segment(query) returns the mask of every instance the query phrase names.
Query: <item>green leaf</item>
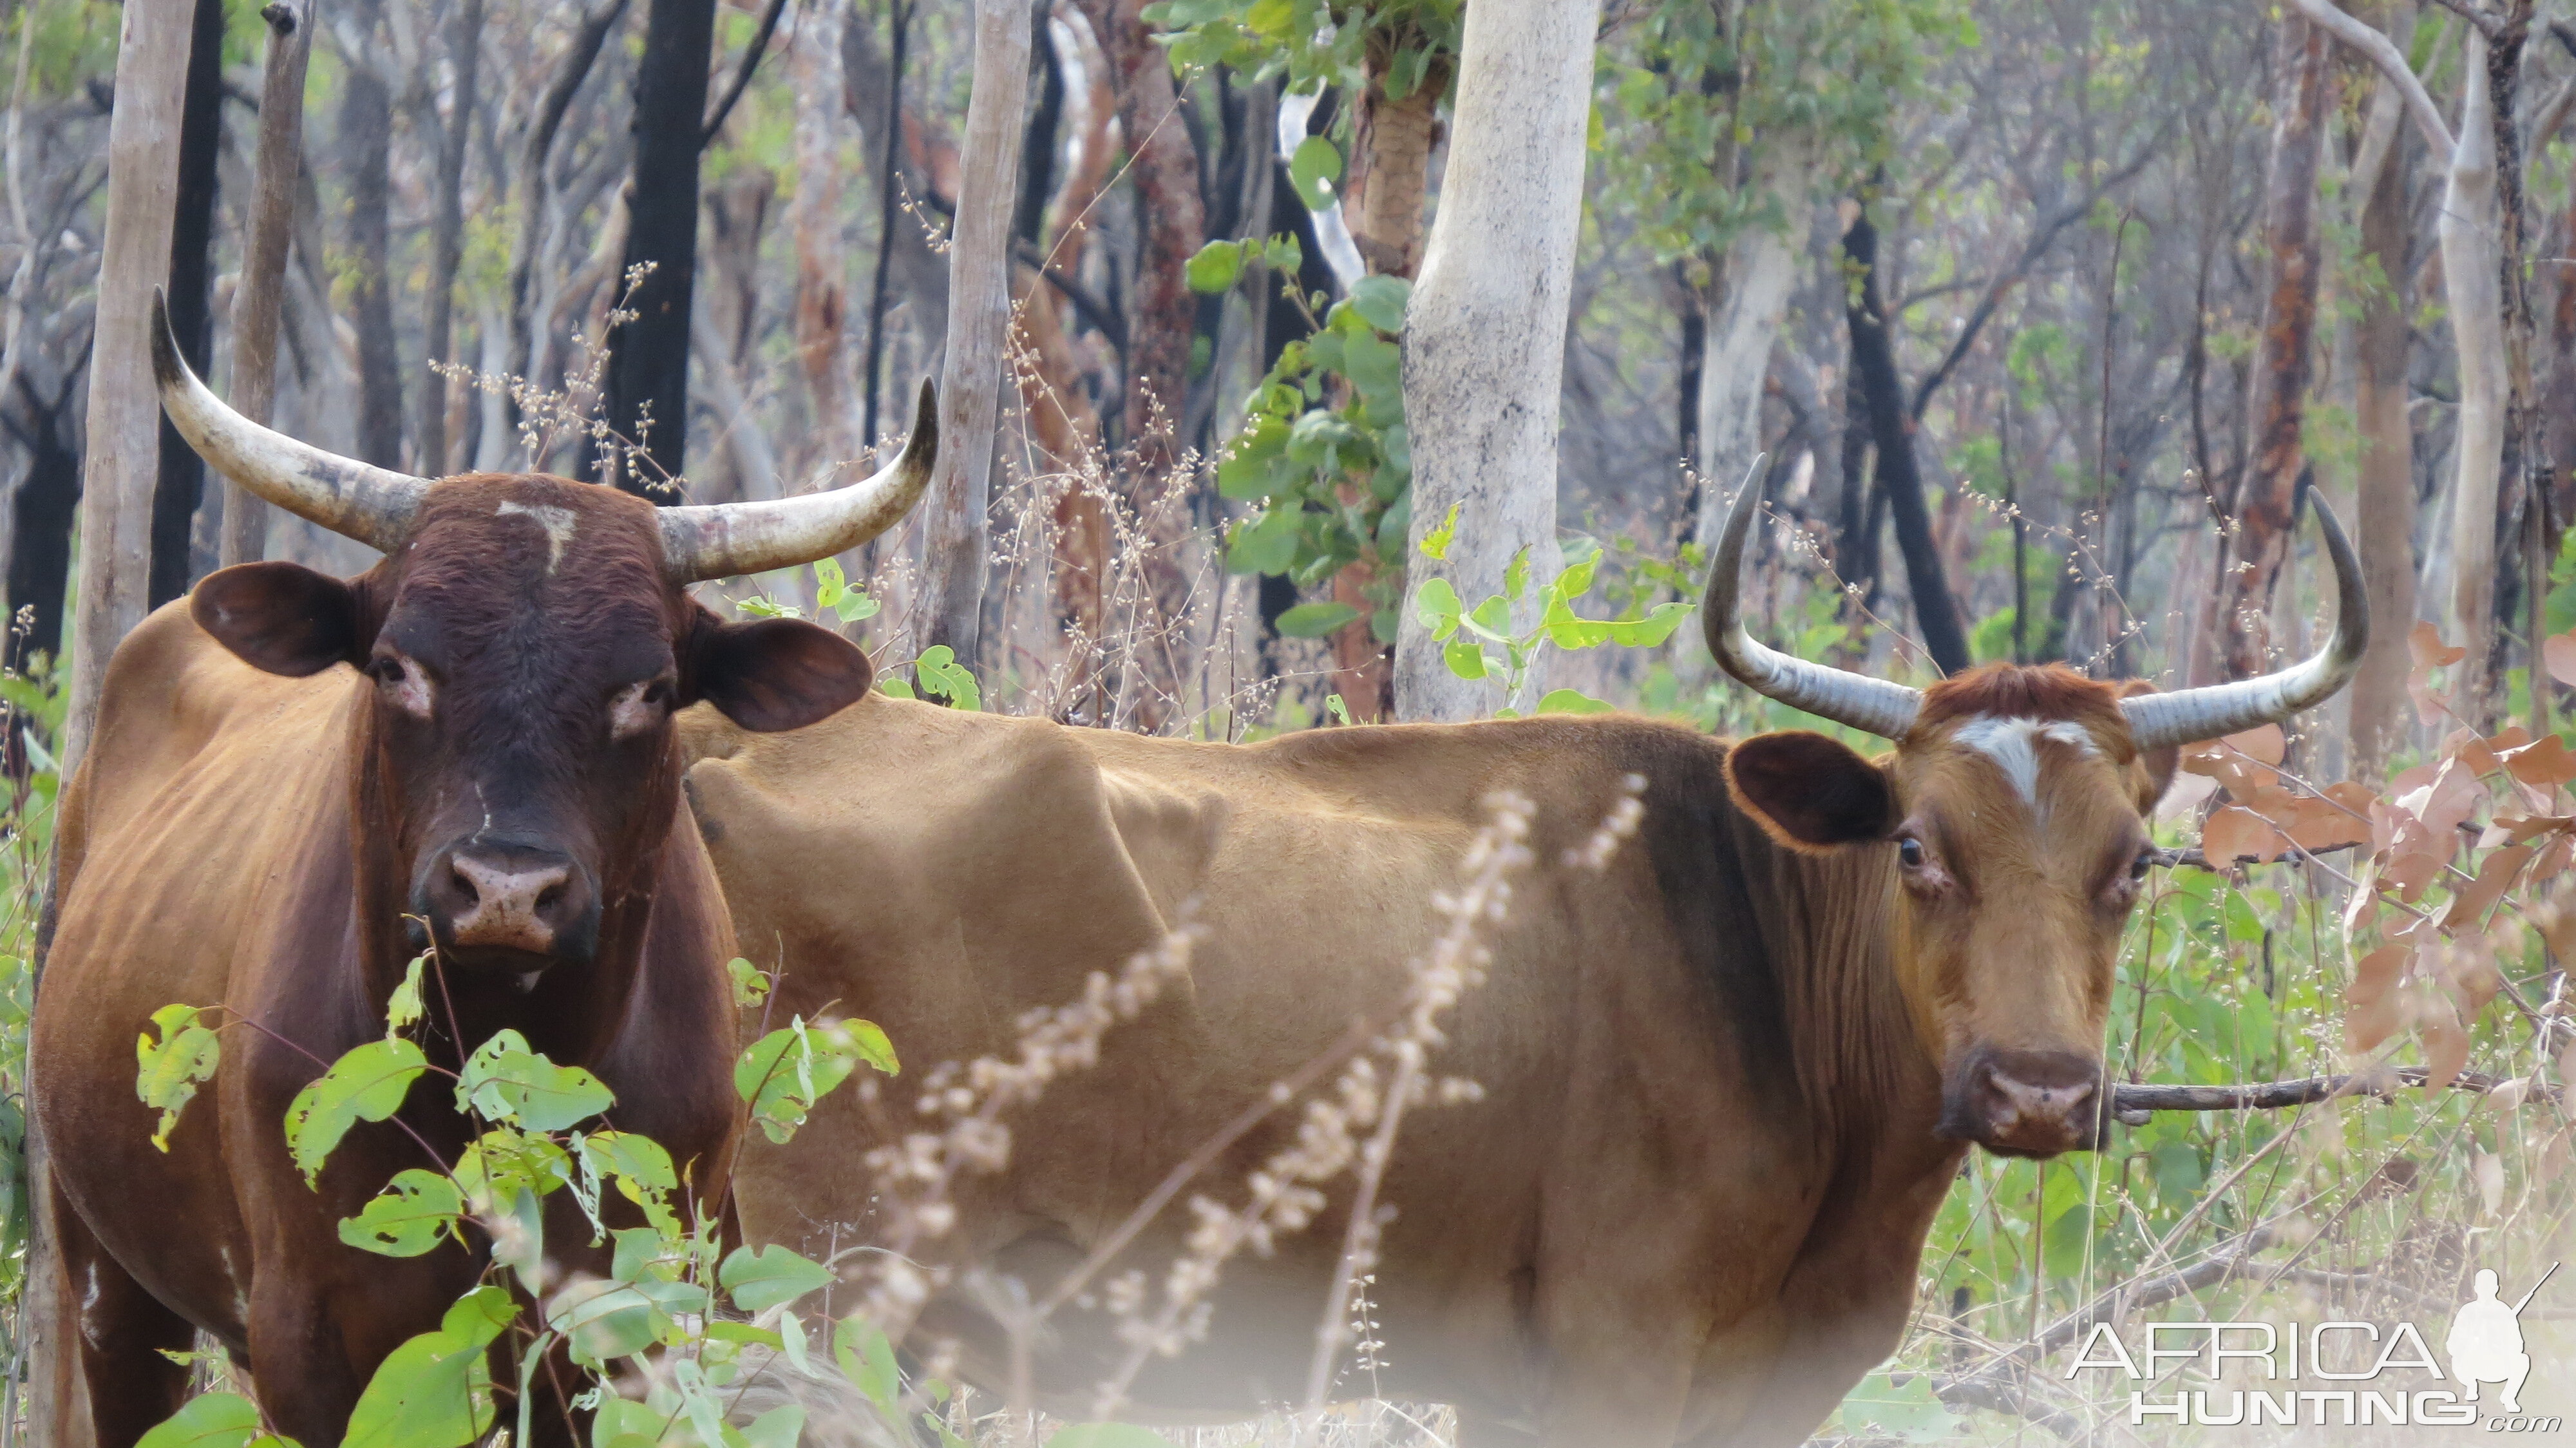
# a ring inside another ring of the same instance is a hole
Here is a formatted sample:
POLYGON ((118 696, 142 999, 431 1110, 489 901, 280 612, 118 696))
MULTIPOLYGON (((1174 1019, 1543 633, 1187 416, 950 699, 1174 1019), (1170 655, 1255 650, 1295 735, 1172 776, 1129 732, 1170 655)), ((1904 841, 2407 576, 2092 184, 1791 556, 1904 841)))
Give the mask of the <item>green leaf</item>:
POLYGON ((806 1411, 801 1405, 789 1404, 763 1413, 739 1430, 746 1448, 797 1448, 805 1421, 806 1411))
POLYGON ((1430 632, 1434 640, 1445 640, 1456 630, 1461 616, 1462 605, 1453 588, 1446 579, 1435 577, 1424 580, 1417 588, 1415 601, 1417 617, 1430 632))
POLYGON ((1529 549, 1525 546, 1516 552, 1506 568, 1502 585, 1503 596, 1515 601, 1519 600, 1526 588, 1529 575, 1529 549))
POLYGON ((591 1278, 571 1283, 548 1303, 546 1322, 550 1329, 564 1336, 577 1363, 602 1364, 643 1351, 658 1341, 654 1302, 634 1284, 591 1278))
POLYGON ((980 690, 970 670, 955 661, 953 650, 948 645, 935 645, 921 653, 915 664, 915 675, 921 691, 949 699, 951 707, 967 711, 980 711, 980 690))
POLYGON ((718 1280, 742 1311, 753 1314, 793 1301, 834 1281, 833 1271, 780 1245, 762 1248, 740 1247, 726 1257, 718 1271, 718 1280))
POLYGON ((1264 245, 1264 260, 1273 271, 1292 278, 1302 269, 1303 261, 1302 245, 1294 234, 1281 234, 1270 237, 1264 245))
POLYGON ((771 980, 767 973, 761 971, 745 958, 736 957, 727 961, 726 968, 732 984, 735 1003, 739 1009, 758 1005, 770 990, 771 980))
POLYGON ((487 1349, 518 1311, 505 1289, 486 1285, 469 1293, 448 1310, 439 1329, 415 1336, 398 1346, 378 1367, 351 1414, 343 1448, 464 1448, 492 1427, 493 1413, 487 1349))
POLYGON ((436 1247, 464 1209, 462 1194, 446 1174, 422 1169, 407 1169, 395 1175, 385 1192, 370 1200, 357 1216, 340 1220, 337 1233, 344 1243, 381 1255, 400 1258, 422 1256, 436 1247))
POLYGON ((1275 502, 1260 518, 1231 530, 1228 536, 1228 567, 1236 572, 1275 575, 1285 574, 1296 559, 1302 511, 1292 501, 1275 502))
POLYGON ((1436 560, 1445 561, 1447 550, 1454 539, 1462 504, 1453 503, 1442 523, 1436 528, 1425 534, 1419 546, 1419 551, 1436 560))
POLYGON ((843 1082, 862 1062, 892 1076, 900 1067, 882 1030, 866 1021, 819 1022, 809 1027, 799 1016, 789 1026, 767 1034, 739 1057, 735 1077, 738 1092, 751 1106, 751 1117, 774 1142, 785 1142, 804 1121, 816 1102, 843 1082))
POLYGON ((1510 624, 1510 601, 1502 595, 1489 596, 1462 619, 1471 629, 1497 641, 1507 641, 1510 624))
POLYGON ((407 963, 404 977, 389 998, 386 1015, 388 1035, 395 1035, 419 1021, 424 1013, 422 991, 422 975, 428 957, 426 953, 414 957, 407 963))
POLYGON ((310 1187, 335 1147, 358 1120, 384 1121, 400 1108, 410 1085, 427 1066, 421 1048, 405 1038, 394 1037, 363 1044, 342 1055, 322 1076, 303 1088, 293 1099, 285 1116, 285 1138, 295 1161, 310 1187))
POLYGON ((213 1076, 220 1062, 220 1042, 216 1033, 199 1022, 204 1012, 214 1009, 172 1004, 155 1011, 149 1019, 160 1035, 158 1042, 148 1033, 138 1037, 136 1091, 143 1104, 162 1111, 151 1139, 155 1149, 167 1152, 169 1136, 198 1087, 213 1076))
POLYGON ((1370 275, 1356 282, 1351 289, 1349 303, 1362 318, 1381 332, 1397 335, 1403 331, 1411 283, 1403 277, 1388 275, 1370 275))
POLYGON ((271 1445, 295 1448, 294 1440, 265 1434, 257 1407, 247 1399, 232 1393, 210 1393, 191 1399, 171 1417, 149 1430, 137 1441, 136 1448, 267 1448, 271 1445))
POLYGON ((1615 706, 1606 701, 1591 697, 1574 688, 1561 688, 1551 691, 1540 699, 1533 712, 1537 714, 1561 713, 1568 714, 1589 714, 1611 712, 1615 706))
POLYGON ((832 1340, 834 1357, 844 1376, 869 1400, 888 1412, 893 1411, 900 1388, 900 1376, 889 1336, 864 1316, 854 1315, 837 1323, 832 1340))
POLYGON ((1231 288, 1240 276, 1244 258, 1242 244, 1229 240, 1215 240, 1207 243, 1186 263, 1185 276, 1188 285, 1193 291, 1205 294, 1221 293, 1231 288))
POLYGON ((1443 655, 1446 665, 1455 676, 1467 680, 1479 680, 1487 677, 1489 672, 1486 658, 1481 645, 1473 639, 1462 638, 1451 641, 1444 647, 1443 655))
POLYGON ((1149 1429, 1113 1422, 1072 1424, 1059 1430, 1048 1438, 1046 1448, 1169 1448, 1169 1441, 1149 1429))
POLYGON ((1284 637, 1305 638, 1325 638, 1361 615, 1361 609, 1335 600, 1297 605, 1281 613, 1276 621, 1277 632, 1284 637))
POLYGON ((518 1031, 505 1029, 480 1046, 466 1062, 456 1088, 457 1107, 494 1122, 511 1121, 532 1132, 560 1131, 605 1111, 614 1101, 613 1095, 592 1073, 580 1067, 556 1066, 544 1054, 532 1052, 518 1031))
POLYGON ((1341 153, 1330 140, 1322 136, 1308 136, 1295 148, 1290 161, 1290 179, 1300 198, 1310 211, 1323 211, 1333 206, 1337 199, 1335 184, 1344 173, 1341 153))

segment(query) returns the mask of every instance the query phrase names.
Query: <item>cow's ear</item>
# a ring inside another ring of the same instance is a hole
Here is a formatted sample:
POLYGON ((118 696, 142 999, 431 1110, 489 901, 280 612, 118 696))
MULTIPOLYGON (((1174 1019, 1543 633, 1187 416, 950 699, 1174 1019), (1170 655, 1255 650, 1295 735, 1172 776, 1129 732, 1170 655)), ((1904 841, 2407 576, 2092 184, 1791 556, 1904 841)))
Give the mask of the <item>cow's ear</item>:
POLYGON ((267 673, 304 678, 343 660, 356 662, 359 604, 351 584, 293 563, 272 561, 238 565, 210 574, 192 590, 189 613, 198 626, 247 663, 267 673))
MULTIPOLYGON (((2179 746, 2168 746, 2155 750, 2141 752, 2140 763, 2148 777, 2137 802, 2141 815, 2150 814, 2169 788, 2178 768, 2179 746)), ((2153 684, 2144 680, 2130 680, 2119 688, 2118 696, 2124 699, 2157 692, 2153 684)))
POLYGON ((742 623, 723 623, 710 614, 702 614, 692 640, 685 689, 690 701, 704 700, 742 727, 759 733, 791 730, 822 720, 866 695, 874 674, 865 652, 833 632, 803 620, 775 618, 742 623))
POLYGON ((1724 770, 1735 801, 1775 839, 1794 850, 1821 851, 1852 843, 1885 839, 1899 822, 1895 796, 1886 772, 1836 740, 1812 731, 1786 731, 1759 735, 1729 749, 1724 770))

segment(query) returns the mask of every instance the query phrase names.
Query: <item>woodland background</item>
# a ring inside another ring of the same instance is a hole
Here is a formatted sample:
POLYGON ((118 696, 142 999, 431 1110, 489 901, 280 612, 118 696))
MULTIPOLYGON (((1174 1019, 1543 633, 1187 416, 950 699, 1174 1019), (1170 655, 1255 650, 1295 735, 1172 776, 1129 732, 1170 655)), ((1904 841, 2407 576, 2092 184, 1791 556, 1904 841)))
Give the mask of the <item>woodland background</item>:
MULTIPOLYGON (((83 681, 126 625, 221 562, 266 555, 356 572, 366 550, 232 498, 156 420, 134 364, 150 285, 217 392, 323 448, 423 474, 540 467, 695 501, 774 497, 846 479, 901 440, 918 378, 941 377, 947 446, 934 499, 902 531, 827 567, 732 587, 738 606, 826 615, 869 645, 890 688, 1077 723, 1230 739, 1377 718, 1629 706, 1731 731, 1799 721, 1715 679, 1687 616, 1706 540, 1748 474, 1771 490, 1753 613, 1777 647, 1911 682, 1999 658, 2179 684, 2272 668, 2322 635, 2311 499, 2327 499, 2362 544, 2376 626, 2361 678, 2301 725, 2202 750, 2158 820, 2173 864, 2134 922, 2106 1051, 2124 1082, 2199 1090, 2142 1107, 2104 1153, 2045 1165, 1976 1158, 1935 1228, 1916 1331, 1827 1430, 1849 1438, 2124 1434, 2119 1403, 2032 1368, 2106 1313, 2439 1316, 2473 1264, 2525 1283, 2566 1252, 2565 958, 2576 763, 2555 731, 2576 673, 2576 264, 2576 25, 2537 0, 1641 0, 1508 10, 1515 40, 1471 66, 1460 0, 316 0, 11 0, 0 12, 7 109, 0 149, 0 548, 8 609, 12 874, 0 1078, 16 1090, 52 792, 86 729, 83 681), (145 243, 110 236, 112 114, 171 178, 134 193, 166 219, 145 243), (1497 166, 1552 115, 1544 165, 1497 166), (1477 301, 1531 293, 1498 323, 1477 301)), ((26 1170, 14 1096, 0 1102, 7 1286, 24 1263, 26 1170)), ((1416 1442, 1439 1418, 1379 1408, 1338 1422, 1346 1441, 1416 1442)))

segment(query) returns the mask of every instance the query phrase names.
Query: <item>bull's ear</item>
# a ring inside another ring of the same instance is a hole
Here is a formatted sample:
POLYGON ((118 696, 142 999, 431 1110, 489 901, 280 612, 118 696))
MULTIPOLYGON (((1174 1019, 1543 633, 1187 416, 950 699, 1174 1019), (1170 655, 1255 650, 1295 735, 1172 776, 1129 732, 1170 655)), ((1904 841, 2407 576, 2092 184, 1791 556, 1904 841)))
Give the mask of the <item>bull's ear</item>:
POLYGON ((1822 851, 1846 844, 1885 839, 1899 823, 1895 795, 1885 771, 1836 740, 1812 731, 1786 731, 1759 735, 1729 749, 1724 770, 1735 801, 1780 843, 1797 850, 1822 851))
POLYGON ((872 682, 872 667, 864 652, 841 636, 803 620, 776 618, 726 624, 705 613, 700 619, 692 641, 685 686, 689 701, 705 700, 743 728, 759 732, 789 731, 821 720, 865 696, 872 682))
POLYGON ((290 677, 306 677, 344 660, 357 661, 358 603, 350 584, 293 563, 272 561, 238 565, 210 574, 193 589, 189 613, 198 626, 247 663, 265 672, 290 677))
MULTIPOLYGON (((2147 783, 2137 804, 2141 815, 2150 814, 2169 788, 2178 768, 2179 746, 2167 746, 2162 748, 2141 753, 2140 762, 2147 774, 2147 783)), ((2118 696, 2123 699, 2158 692, 2153 684, 2144 680, 2130 680, 2118 689, 2118 696)))

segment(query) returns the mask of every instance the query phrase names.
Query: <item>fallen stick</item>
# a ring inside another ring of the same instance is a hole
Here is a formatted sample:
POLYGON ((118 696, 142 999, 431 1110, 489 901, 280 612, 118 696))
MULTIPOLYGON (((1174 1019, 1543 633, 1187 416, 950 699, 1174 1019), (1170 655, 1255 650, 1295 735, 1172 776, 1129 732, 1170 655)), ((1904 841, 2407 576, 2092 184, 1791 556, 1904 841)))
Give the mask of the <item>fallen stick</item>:
MULTIPOLYGON (((2113 1112, 2124 1124, 2140 1125, 2157 1111, 2216 1111, 2282 1109, 2351 1097, 2367 1097, 2389 1101, 2401 1087, 2422 1087, 2429 1078, 2425 1067, 2411 1066, 2394 1069, 2266 1082, 2195 1086, 2124 1082, 2113 1087, 2113 1112)), ((2451 1089, 2487 1093, 2504 1083, 2486 1073, 2463 1071, 2450 1082, 2451 1089)), ((2532 1098, 2557 1099, 2558 1088, 2545 1087, 2532 1091, 2532 1098)))

